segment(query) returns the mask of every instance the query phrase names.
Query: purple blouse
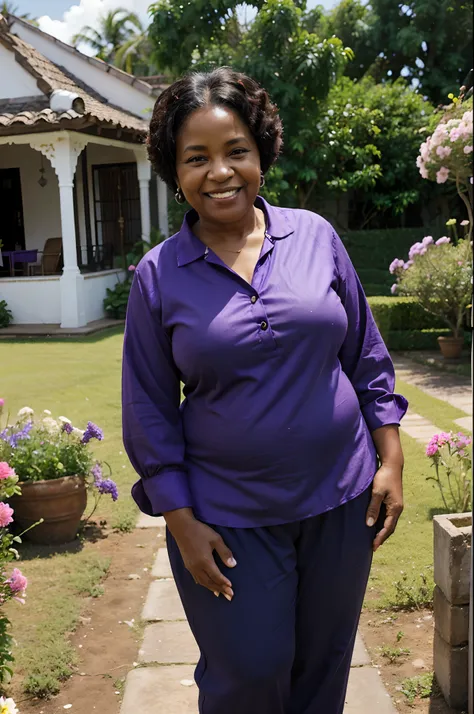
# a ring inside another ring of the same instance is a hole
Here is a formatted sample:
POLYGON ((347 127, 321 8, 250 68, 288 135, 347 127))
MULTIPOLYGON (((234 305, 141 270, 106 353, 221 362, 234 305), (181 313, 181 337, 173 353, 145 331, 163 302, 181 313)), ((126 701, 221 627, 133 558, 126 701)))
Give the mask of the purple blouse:
POLYGON ((369 486, 377 469, 377 456, 370 432, 386 424, 398 424, 408 405, 406 398, 394 393, 394 368, 347 252, 330 224, 317 214, 303 210, 273 207, 259 197, 256 203, 265 212, 267 231, 251 285, 229 268, 193 234, 191 227, 198 215, 190 210, 179 232, 146 254, 135 272, 128 307, 124 345, 123 374, 123 432, 125 449, 141 479, 132 487, 132 495, 142 511, 151 515, 191 506, 197 518, 207 523, 232 527, 260 527, 296 521, 328 511, 359 495, 369 486), (180 382, 184 383, 184 399, 180 406, 180 382))

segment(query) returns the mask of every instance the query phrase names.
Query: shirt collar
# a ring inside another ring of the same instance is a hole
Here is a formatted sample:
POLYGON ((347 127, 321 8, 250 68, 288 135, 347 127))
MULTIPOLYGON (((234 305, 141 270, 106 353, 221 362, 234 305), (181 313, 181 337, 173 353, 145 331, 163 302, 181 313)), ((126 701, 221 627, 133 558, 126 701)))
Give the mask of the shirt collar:
MULTIPOLYGON (((206 254, 206 245, 192 232, 192 225, 198 220, 196 210, 192 209, 186 213, 180 230, 177 235, 178 240, 177 251, 178 266, 181 267, 201 258, 206 254)), ((263 210, 266 218, 266 232, 272 239, 277 240, 284 239, 294 232, 289 220, 288 209, 284 209, 273 206, 260 196, 256 197, 255 206, 263 210)))

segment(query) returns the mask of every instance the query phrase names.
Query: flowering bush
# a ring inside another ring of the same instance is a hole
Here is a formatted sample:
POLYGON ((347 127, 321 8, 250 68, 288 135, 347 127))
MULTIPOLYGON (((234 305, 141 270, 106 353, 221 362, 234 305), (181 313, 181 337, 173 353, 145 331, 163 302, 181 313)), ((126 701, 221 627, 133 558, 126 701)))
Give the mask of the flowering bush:
MULTIPOLYGON (((89 445, 93 439, 102 441, 104 432, 90 420, 84 430, 75 427, 67 417, 63 416, 54 419, 49 410, 45 410, 41 416, 35 418, 33 409, 24 406, 18 413, 15 422, 6 426, 0 433, 0 457, 14 469, 21 482, 57 479, 66 476, 78 475, 84 477, 88 486, 92 487, 95 500, 94 512, 101 495, 108 492, 114 501, 118 499, 118 490, 114 481, 103 476, 103 465, 111 472, 110 466, 104 462, 102 464, 94 458, 89 445)), ((0 510, 0 518, 8 518, 8 513, 0 510)))
POLYGON ((450 181, 454 181, 458 192, 466 206, 470 223, 469 238, 472 234, 473 216, 472 206, 473 202, 472 190, 473 128, 472 98, 464 102, 454 100, 442 117, 433 134, 426 139, 421 145, 417 163, 421 176, 426 179, 435 180, 440 184, 450 181))
MULTIPOLYGON (((21 543, 21 535, 14 536, 8 529, 9 524, 13 522, 13 510, 6 501, 14 495, 22 494, 18 482, 18 476, 13 468, 5 461, 0 461, 0 687, 8 682, 13 674, 11 666, 14 660, 12 653, 13 638, 10 633, 11 624, 8 618, 3 614, 1 609, 4 604, 12 599, 22 604, 25 604, 26 591, 28 583, 27 579, 17 567, 9 571, 8 565, 11 561, 18 560, 19 555, 13 543, 21 543)), ((16 714, 17 710, 13 700, 0 697, 0 714, 16 714)), ((3 400, 0 399, 0 415, 3 407, 3 400)))
MULTIPOLYGON (((462 326, 467 309, 471 302, 472 251, 468 235, 454 244, 448 236, 444 236, 435 241, 432 236, 427 236, 410 247, 407 261, 395 257, 388 269, 398 280, 391 287, 392 294, 416 297, 421 306, 425 311, 441 318, 451 329, 454 337, 459 337, 462 332, 462 326)), ((466 228, 468 221, 463 221, 462 225, 466 228)), ((452 225, 453 219, 447 222, 452 225)))
POLYGON ((468 448, 471 444, 472 439, 461 432, 454 434, 450 432, 442 432, 433 436, 426 448, 426 454, 431 460, 436 472, 436 476, 430 476, 427 480, 433 480, 439 487, 445 508, 452 513, 461 513, 470 510, 471 496, 472 464, 471 454, 468 448))

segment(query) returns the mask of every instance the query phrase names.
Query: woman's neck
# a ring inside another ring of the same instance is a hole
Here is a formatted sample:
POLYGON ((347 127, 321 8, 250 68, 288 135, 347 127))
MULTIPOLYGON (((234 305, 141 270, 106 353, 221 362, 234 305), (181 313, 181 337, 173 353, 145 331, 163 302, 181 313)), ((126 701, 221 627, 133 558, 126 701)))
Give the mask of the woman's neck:
POLYGON ((252 211, 243 220, 236 223, 229 223, 223 224, 218 222, 214 222, 199 218, 193 227, 193 231, 198 238, 203 242, 207 244, 221 244, 234 245, 244 243, 251 235, 264 232, 265 228, 265 220, 263 211, 254 206, 252 211))

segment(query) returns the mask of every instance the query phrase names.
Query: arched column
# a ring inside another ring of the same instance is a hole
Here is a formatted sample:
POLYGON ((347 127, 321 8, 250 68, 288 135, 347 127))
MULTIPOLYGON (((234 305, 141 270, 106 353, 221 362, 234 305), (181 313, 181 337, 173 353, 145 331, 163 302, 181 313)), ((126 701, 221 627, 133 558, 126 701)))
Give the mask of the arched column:
POLYGON ((138 181, 139 181, 140 195, 141 219, 142 240, 150 243, 150 232, 151 228, 150 211, 150 191, 151 167, 144 147, 138 147, 133 149, 136 157, 138 181))
POLYGON ((31 140, 30 145, 49 159, 58 177, 60 204, 60 211, 62 234, 63 260, 64 266, 60 281, 61 305, 61 327, 69 328, 82 326, 86 324, 86 320, 84 304, 84 280, 77 265, 76 235, 73 192, 74 178, 78 157, 88 142, 88 138, 81 134, 73 134, 65 132, 48 142, 43 139, 31 140))

